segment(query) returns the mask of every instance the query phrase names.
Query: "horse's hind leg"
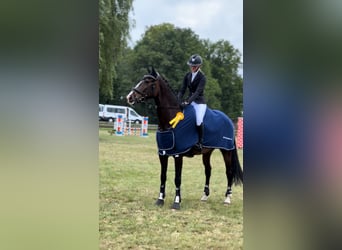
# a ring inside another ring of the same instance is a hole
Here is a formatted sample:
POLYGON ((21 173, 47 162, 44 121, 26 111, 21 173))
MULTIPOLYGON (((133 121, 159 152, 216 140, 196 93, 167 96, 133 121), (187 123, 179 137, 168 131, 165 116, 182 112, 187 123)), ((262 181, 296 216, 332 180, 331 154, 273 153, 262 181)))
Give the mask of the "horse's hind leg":
POLYGON ((160 190, 159 197, 156 202, 155 204, 159 206, 163 206, 164 205, 164 201, 166 194, 165 189, 165 185, 167 177, 168 160, 168 156, 159 155, 159 158, 161 166, 160 182, 161 182, 160 186, 160 190))
POLYGON ((230 151, 225 150, 221 150, 225 164, 226 169, 227 183, 227 191, 226 189, 224 204, 228 204, 227 205, 231 203, 232 189, 231 189, 233 182, 232 157, 232 152, 230 151))
POLYGON ((209 197, 210 192, 209 187, 210 182, 211 172, 210 158, 213 151, 214 150, 212 150, 208 152, 203 154, 202 157, 202 161, 204 165, 205 171, 206 180, 205 181, 204 191, 202 197, 201 196, 201 201, 207 201, 209 197))

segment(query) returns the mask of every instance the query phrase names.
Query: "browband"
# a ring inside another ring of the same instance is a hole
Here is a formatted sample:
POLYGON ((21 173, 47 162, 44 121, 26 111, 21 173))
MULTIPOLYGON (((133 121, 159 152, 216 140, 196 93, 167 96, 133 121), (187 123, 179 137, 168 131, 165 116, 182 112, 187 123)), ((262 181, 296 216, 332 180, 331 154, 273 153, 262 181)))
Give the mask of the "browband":
MULTIPOLYGON (((153 80, 157 80, 157 78, 155 76, 151 75, 144 75, 143 80, 144 80, 148 78, 152 78, 153 80)), ((159 76, 158 74, 157 77, 159 76)))

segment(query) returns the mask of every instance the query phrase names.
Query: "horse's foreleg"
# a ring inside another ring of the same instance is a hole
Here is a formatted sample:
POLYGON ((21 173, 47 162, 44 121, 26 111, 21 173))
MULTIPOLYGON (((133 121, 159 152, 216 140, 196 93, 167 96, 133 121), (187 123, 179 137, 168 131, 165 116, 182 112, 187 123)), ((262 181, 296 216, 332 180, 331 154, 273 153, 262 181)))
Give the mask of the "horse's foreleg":
POLYGON ((156 205, 161 206, 165 205, 164 204, 164 200, 166 195, 165 189, 165 185, 167 177, 168 158, 168 156, 159 155, 160 164, 161 166, 160 183, 160 190, 159 197, 156 202, 156 205))
POLYGON ((209 187, 211 174, 211 170, 210 159, 212 151, 209 152, 204 154, 203 153, 202 160, 203 164, 204 164, 206 180, 205 181, 204 191, 202 197, 201 196, 201 201, 207 201, 209 197, 210 191, 209 187))
POLYGON ((229 151, 221 150, 224 160, 226 169, 227 183, 227 191, 226 189, 224 204, 230 205, 229 204, 231 203, 232 191, 233 178, 232 165, 232 155, 231 151, 229 151))
POLYGON ((173 202, 172 209, 180 210, 181 194, 181 183, 182 171, 183 157, 181 156, 176 155, 174 158, 175 162, 175 178, 174 180, 176 188, 174 203, 173 202))

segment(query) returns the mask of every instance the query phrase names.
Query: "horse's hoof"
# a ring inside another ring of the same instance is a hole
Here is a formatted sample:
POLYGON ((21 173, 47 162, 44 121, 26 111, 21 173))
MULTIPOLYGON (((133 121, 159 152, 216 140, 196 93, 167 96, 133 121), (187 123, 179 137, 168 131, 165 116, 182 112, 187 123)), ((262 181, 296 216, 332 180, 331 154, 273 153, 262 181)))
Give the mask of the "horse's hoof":
POLYGON ((206 202, 208 199, 210 197, 205 194, 203 194, 202 198, 201 196, 201 201, 206 202))
POLYGON ((231 199, 229 198, 231 198, 229 194, 224 201, 225 206, 226 205, 230 205, 231 203, 231 199))
POLYGON ((174 202, 172 206, 172 210, 180 210, 180 203, 174 202))
POLYGON ((164 204, 164 200, 162 199, 157 199, 156 203, 154 204, 157 206, 163 206, 164 204))

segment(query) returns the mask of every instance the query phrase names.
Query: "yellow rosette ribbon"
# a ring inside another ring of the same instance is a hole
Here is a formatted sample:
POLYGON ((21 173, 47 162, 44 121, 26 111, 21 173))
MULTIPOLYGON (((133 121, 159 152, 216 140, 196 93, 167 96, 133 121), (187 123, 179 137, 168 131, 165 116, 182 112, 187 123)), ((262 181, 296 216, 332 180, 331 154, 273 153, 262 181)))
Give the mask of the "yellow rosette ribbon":
POLYGON ((184 119, 184 114, 181 112, 177 112, 176 116, 168 123, 173 126, 171 127, 174 128, 175 128, 179 122, 179 121, 184 119))

